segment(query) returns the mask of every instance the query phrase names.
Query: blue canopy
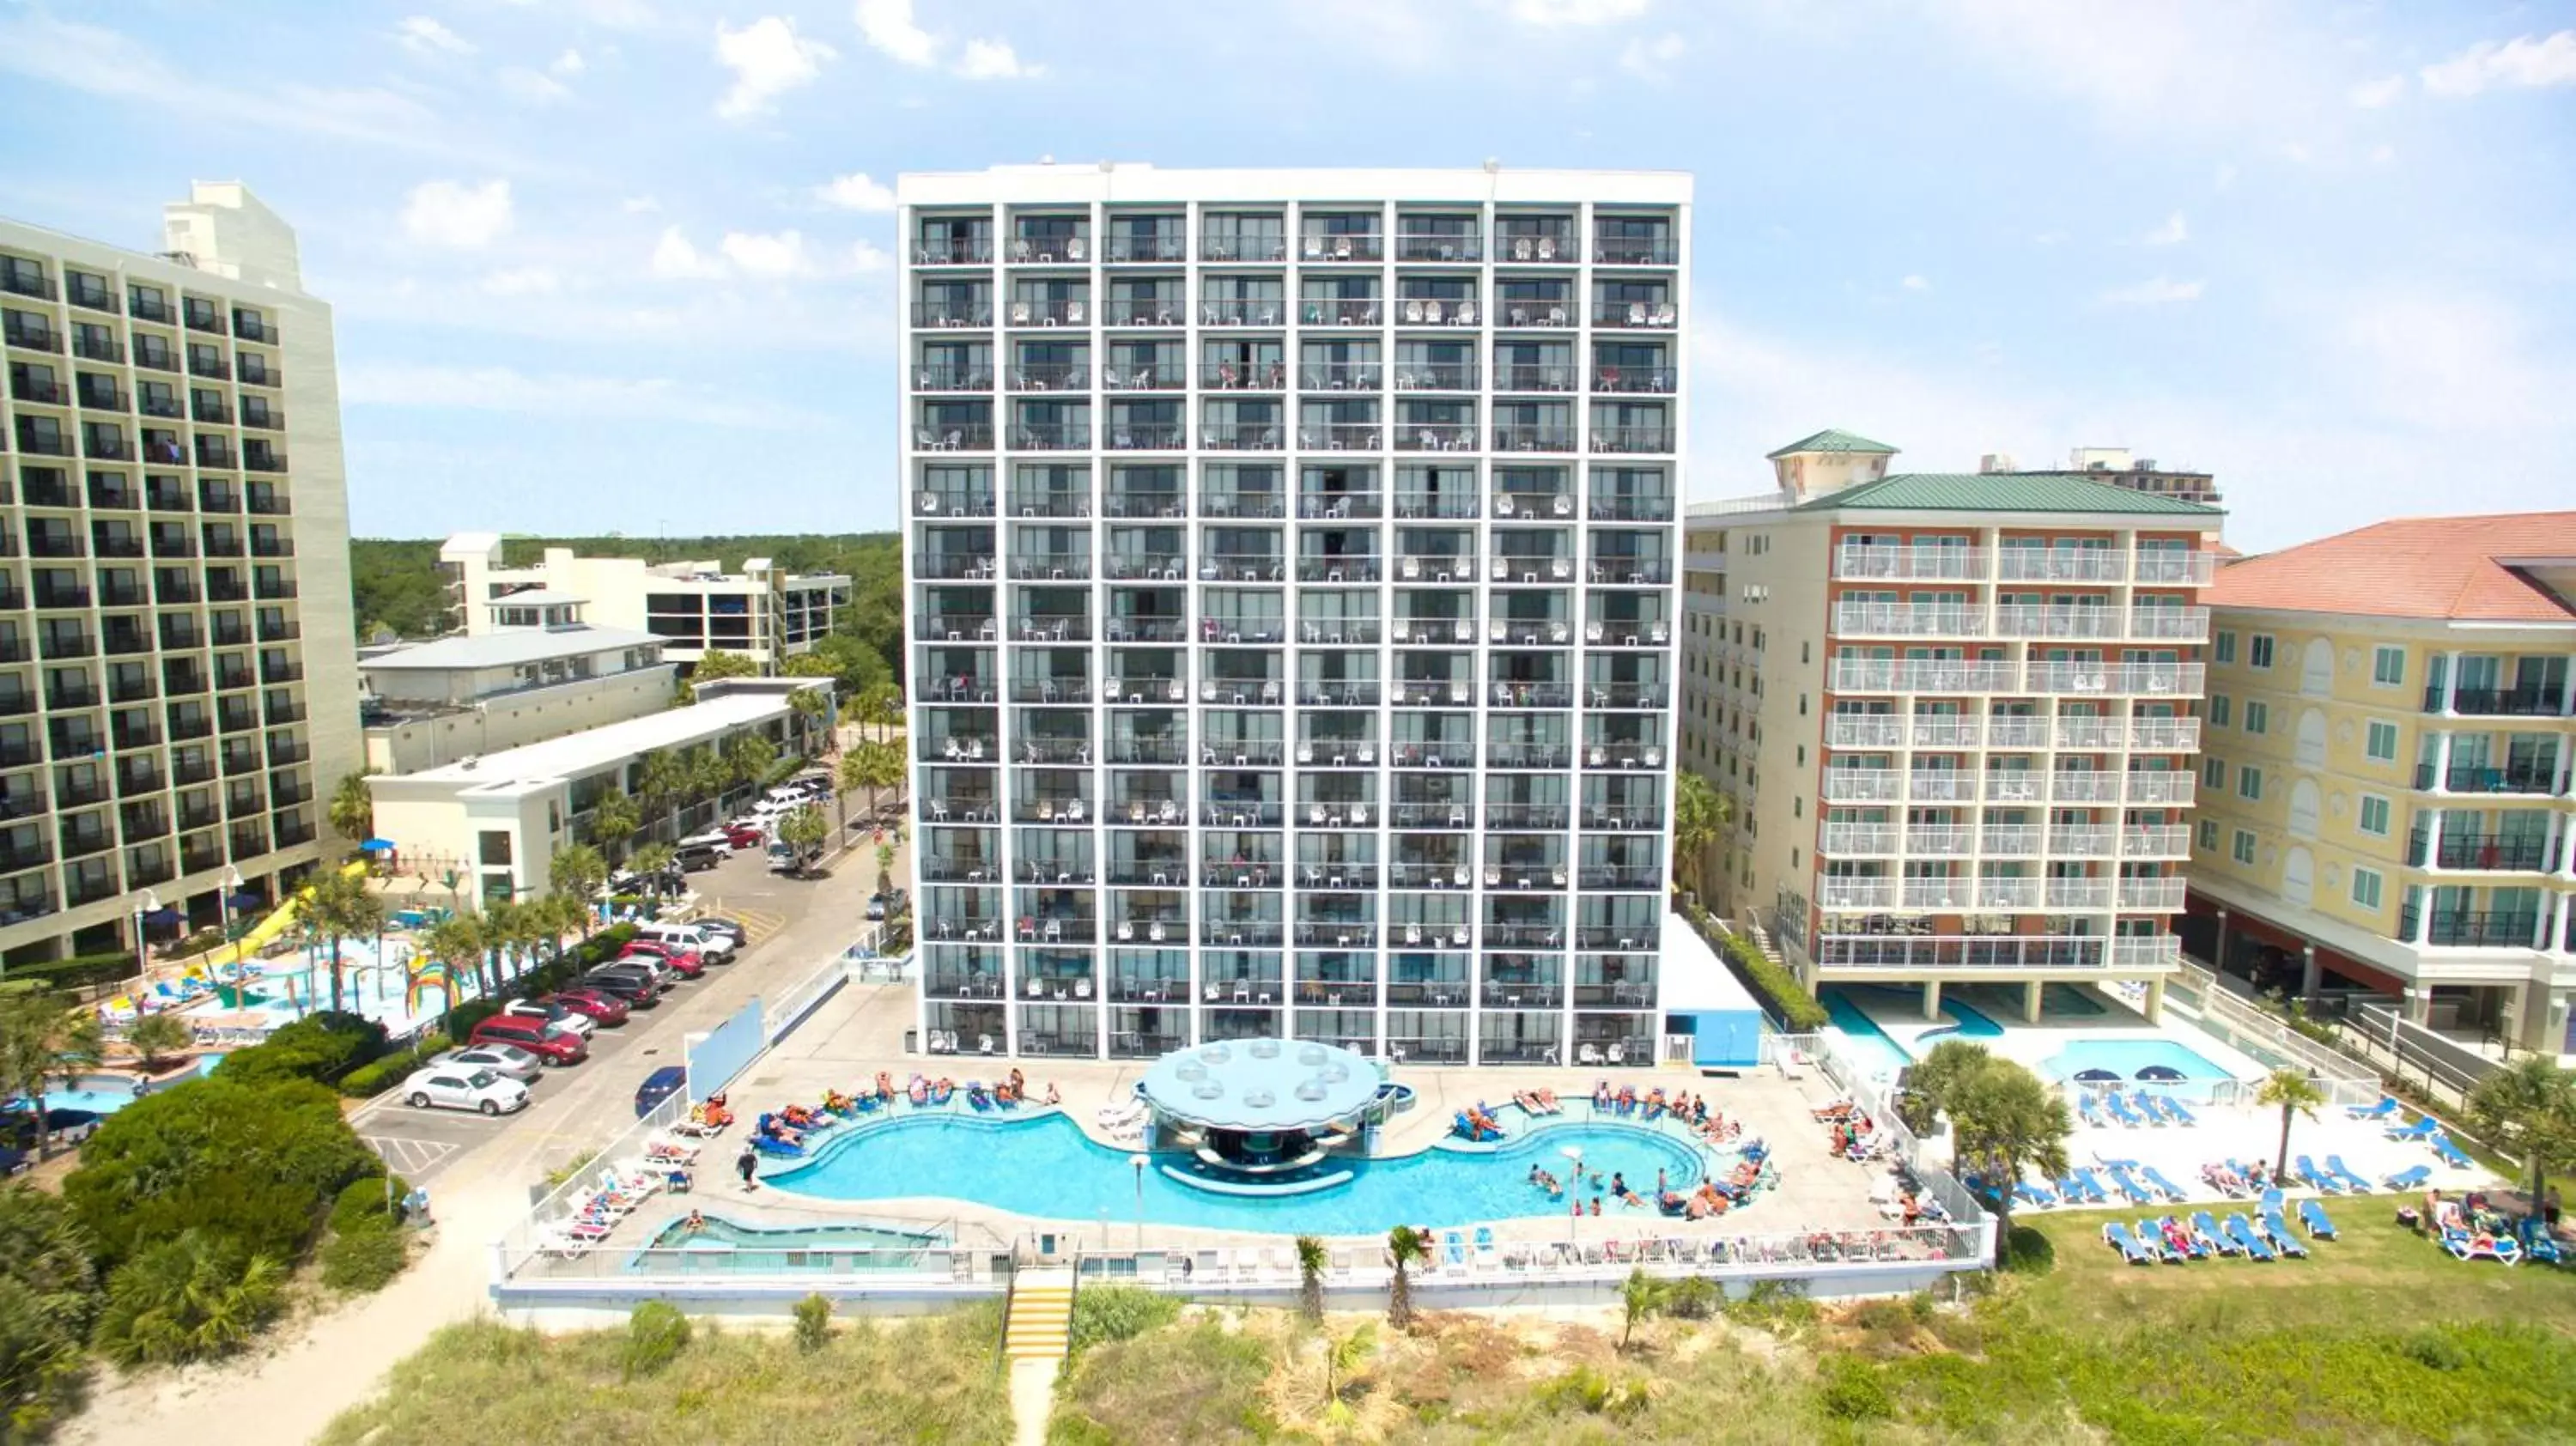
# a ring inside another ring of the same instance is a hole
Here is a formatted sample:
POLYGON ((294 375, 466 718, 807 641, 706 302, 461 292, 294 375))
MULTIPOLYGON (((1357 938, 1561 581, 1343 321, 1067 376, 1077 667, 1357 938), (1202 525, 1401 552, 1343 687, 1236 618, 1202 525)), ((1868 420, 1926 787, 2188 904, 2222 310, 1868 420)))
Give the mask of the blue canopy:
POLYGON ((387 852, 392 851, 398 846, 392 841, 381 838, 372 838, 363 842, 360 847, 367 852, 387 852))
POLYGON ((1246 1133, 1312 1130, 1356 1116, 1374 1097, 1381 1081, 1373 1061, 1355 1052, 1318 1042, 1257 1038, 1215 1042, 1166 1054, 1146 1070, 1138 1088, 1157 1112, 1176 1123, 1246 1133))

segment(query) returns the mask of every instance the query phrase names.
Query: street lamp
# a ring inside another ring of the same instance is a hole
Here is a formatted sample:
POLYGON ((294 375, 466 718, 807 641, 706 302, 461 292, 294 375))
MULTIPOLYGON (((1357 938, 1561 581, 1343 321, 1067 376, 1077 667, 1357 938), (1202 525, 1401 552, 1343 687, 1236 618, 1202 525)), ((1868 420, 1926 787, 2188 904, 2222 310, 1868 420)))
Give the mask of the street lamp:
POLYGON ((146 913, 158 911, 162 906, 154 891, 148 888, 141 892, 134 910, 134 945, 136 953, 138 973, 149 973, 147 937, 145 933, 146 913))
POLYGON ((1143 1176, 1149 1161, 1149 1156, 1141 1151, 1131 1156, 1130 1162, 1135 1172, 1136 1192, 1136 1249, 1141 1252, 1143 1247, 1143 1176))
POLYGON ((227 942, 234 940, 232 917, 234 896, 245 888, 245 881, 237 866, 228 865, 220 885, 219 907, 224 936, 227 942))

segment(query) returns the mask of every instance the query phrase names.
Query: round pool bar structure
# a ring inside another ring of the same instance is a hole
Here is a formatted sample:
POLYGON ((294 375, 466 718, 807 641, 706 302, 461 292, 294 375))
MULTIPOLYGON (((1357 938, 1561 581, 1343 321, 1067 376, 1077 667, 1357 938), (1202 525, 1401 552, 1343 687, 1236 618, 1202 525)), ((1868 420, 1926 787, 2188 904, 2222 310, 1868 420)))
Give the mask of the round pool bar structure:
POLYGON ((1180 1183, 1231 1195, 1288 1195, 1329 1188, 1351 1178, 1336 1162, 1360 1155, 1366 1124, 1382 1118, 1391 1105, 1387 1086, 1373 1060, 1353 1051, 1315 1041, 1251 1038, 1212 1042, 1166 1054, 1147 1069, 1136 1089, 1148 1112, 1148 1141, 1187 1158, 1186 1163, 1164 1163, 1161 1172, 1180 1183))

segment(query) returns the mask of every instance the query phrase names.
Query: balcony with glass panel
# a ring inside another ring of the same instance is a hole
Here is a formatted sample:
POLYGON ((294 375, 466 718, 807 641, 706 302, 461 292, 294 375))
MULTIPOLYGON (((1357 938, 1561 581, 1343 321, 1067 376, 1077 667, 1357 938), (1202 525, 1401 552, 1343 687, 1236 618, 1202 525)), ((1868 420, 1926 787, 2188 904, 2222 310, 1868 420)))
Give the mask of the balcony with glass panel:
POLYGON ((1176 643, 1186 641, 1192 629, 1183 610, 1186 590, 1176 586, 1153 588, 1114 587, 1109 593, 1102 635, 1109 642, 1176 643))
POLYGON ((1215 262, 1278 262, 1286 259, 1286 222, 1281 212, 1210 210, 1201 215, 1200 259, 1215 262))
POLYGON ((1323 584, 1364 584, 1377 582, 1381 576, 1381 560, 1377 552, 1379 535, 1376 527, 1324 527, 1310 526, 1299 529, 1297 576, 1303 582, 1323 584))
POLYGON ((1092 481, 1089 466, 1078 464, 1037 464, 1016 466, 1013 473, 1009 512, 1015 518, 1088 518, 1091 514, 1092 481))
POLYGON ((1498 713, 1489 717, 1484 762, 1488 769, 1552 771, 1571 768, 1574 756, 1571 723, 1563 713, 1498 713))
MULTIPOLYGON (((1484 839, 1481 866, 1482 883, 1489 896, 1496 891, 1564 890, 1568 881, 1566 842, 1561 834, 1526 834, 1489 831, 1484 839)), ((1533 936, 1525 941, 1534 945, 1540 941, 1533 936)))
POLYGON ((1475 326, 1480 320, 1477 283, 1475 277, 1408 274, 1400 275, 1391 315, 1396 324, 1405 327, 1475 326))
POLYGON ((1179 766, 1186 762, 1187 714, 1179 708, 1128 709, 1111 712, 1107 721, 1107 761, 1114 765, 1179 766))
POLYGON ((1383 694, 1377 674, 1378 655, 1374 651, 1339 653, 1306 652, 1299 654, 1295 701, 1302 707, 1376 707, 1383 694))
POLYGON ((1285 326, 1287 313, 1284 283, 1276 274, 1253 276, 1210 274, 1201 279, 1200 324, 1207 326, 1275 328, 1285 326))
POLYGON ((992 348, 987 342, 926 342, 919 345, 913 381, 915 390, 921 392, 989 392, 993 385, 992 348))
MULTIPOLYGON (((1504 453, 1571 452, 1576 450, 1574 411, 1569 403, 1498 401, 1494 404, 1493 449, 1504 453)), ((1566 515, 1570 515, 1571 503, 1568 498, 1566 515)))
POLYGON ((1086 768, 1092 764, 1090 713, 1074 708, 1025 707, 1013 709, 1012 761, 1030 768, 1051 765, 1086 768))
POLYGON ((1521 648, 1562 648, 1571 644, 1570 601, 1564 590, 1550 589, 1535 591, 1517 588, 1494 596, 1487 628, 1487 640, 1494 645, 1521 648))
POLYGON ((1012 528, 1009 568, 1012 578, 1023 581, 1082 581, 1092 577, 1091 530, 1086 526, 1038 526, 1022 525, 1012 528))
POLYGON ((1085 327, 1094 319, 1090 307, 1090 289, 1087 282, 1071 280, 1022 280, 1014 283, 1005 315, 1006 324, 1012 328, 1085 327))
POLYGON ((1136 341, 1120 340, 1108 344, 1108 361, 1100 373, 1102 389, 1114 392, 1178 391, 1186 387, 1185 350, 1179 342, 1136 341))
POLYGON ((1382 432, 1378 402, 1373 398, 1353 398, 1322 400, 1309 398, 1299 404, 1296 444, 1300 452, 1375 451, 1380 447, 1382 432))
POLYGON ((1012 217, 1010 259, 1013 264, 1036 264, 1080 263, 1089 259, 1090 222, 1086 215, 1023 214, 1012 217))
MULTIPOLYGON (((1103 512, 1110 518, 1177 519, 1186 516, 1185 470, 1177 466, 1121 465, 1111 467, 1103 512)), ((1168 558, 1182 551, 1179 528, 1143 529, 1112 529, 1110 552, 1110 576, 1143 576, 1147 559, 1168 558), (1117 559, 1123 556, 1132 564, 1130 572, 1122 574, 1115 570, 1117 559)))
POLYGON ((914 261, 920 266, 989 266, 993 259, 992 224, 988 215, 944 216, 932 214, 916 216, 914 239, 914 261))
POLYGON ((1019 703, 1070 704, 1088 703, 1093 698, 1089 668, 1091 649, 1079 647, 1018 647, 1011 650, 1010 700, 1019 703))
POLYGON ((1475 703, 1475 659, 1473 653, 1409 650, 1396 653, 1390 700, 1399 708, 1463 708, 1475 703))
MULTIPOLYGON (((1274 892, 1284 887, 1290 875, 1283 836, 1275 832, 1260 832, 1230 826, 1203 830, 1199 837, 1198 882, 1215 897, 1223 897, 1227 891, 1274 892)), ((1278 943, 1276 935, 1256 942, 1278 943)))
POLYGON ((997 823, 999 819, 995 776, 992 771, 931 766, 922 769, 921 795, 921 816, 926 823, 944 824, 954 820, 961 823, 997 823))
POLYGON ((993 703, 998 685, 991 647, 953 646, 925 646, 914 651, 918 671, 914 690, 921 699, 938 702, 993 703))
MULTIPOLYGON (((1475 756, 1475 716, 1464 712, 1403 711, 1392 716, 1389 762, 1398 769, 1472 768, 1475 756)), ((1463 688, 1470 686, 1462 680, 1456 686, 1463 688)), ((1444 701, 1447 689, 1441 688, 1444 701)))
POLYGON ((1087 343, 1079 341, 1022 339, 1014 342, 1007 384, 1014 393, 1084 392, 1091 386, 1090 349, 1087 343))
POLYGON ((1000 1000, 1004 991, 1003 950, 995 946, 935 943, 924 945, 923 991, 932 1000, 1000 1000))
POLYGON ((2492 717, 2545 717, 2567 713, 2570 687, 2568 660, 2564 655, 2466 653, 2459 658, 2455 678, 2449 657, 2434 655, 2422 703, 2424 713, 2492 717))
POLYGON ((1279 706, 1282 700, 1283 657, 1276 649, 1249 647, 1227 647, 1202 650, 1198 659, 1201 676, 1200 702, 1213 704, 1222 703, 1237 707, 1279 706))
POLYGON ((1678 325, 1678 310, 1673 300, 1671 282, 1659 279, 1595 279, 1591 315, 1595 328, 1658 329, 1670 330, 1678 325))
POLYGON ((1594 402, 1590 414, 1591 449, 1596 453, 1631 454, 1661 454, 1676 451, 1677 441, 1667 404, 1660 402, 1594 402))
POLYGON ((998 713, 994 707, 933 706, 923 707, 924 731, 920 757, 955 764, 990 766, 1000 763, 998 713))
MULTIPOLYGON (((991 827, 946 827, 934 823, 923 832, 921 862, 923 880, 940 883, 994 884, 1000 882, 1001 862, 1000 856, 1001 830, 991 827)), ((930 771, 962 777, 991 776, 980 770, 942 769, 930 771)))
POLYGON ((1306 263, 1383 261, 1385 254, 1382 215, 1376 211, 1335 211, 1306 208, 1299 217, 1299 260, 1306 263))
POLYGON ((1113 276, 1108 280, 1103 320, 1112 327, 1180 327, 1186 325, 1190 315, 1185 278, 1178 276, 1113 276))
POLYGON ((1516 586, 1568 585, 1576 578, 1571 527, 1507 527, 1497 524, 1492 537, 1494 555, 1489 565, 1489 577, 1498 585, 1516 586))
POLYGON ((1374 520, 1383 514, 1383 497, 1378 484, 1378 470, 1374 466, 1306 465, 1299 470, 1298 516, 1314 520, 1374 520))
POLYGON ((1209 337, 1201 343, 1199 384, 1204 390, 1231 392, 1283 392, 1288 386, 1285 343, 1277 338, 1243 337, 1209 337))
POLYGON ((1660 834, 1622 834, 1587 834, 1582 840, 1577 879, 1579 887, 1585 891, 1661 891, 1666 877, 1660 834))
POLYGON ((1067 955, 1059 951, 1041 951, 1031 956, 1023 986, 1023 998, 1038 997, 1028 994, 1029 985, 1042 985, 1050 1003, 1022 1003, 1014 1006, 1018 1052, 1024 1056, 1097 1057, 1100 1010, 1089 1002, 1095 994, 1089 954, 1067 955))
POLYGON ((1669 597, 1662 592, 1596 588, 1587 590, 1585 640, 1588 647, 1662 647, 1670 641, 1669 597))
POLYGON ((1285 730, 1282 715, 1276 711, 1221 708, 1202 714, 1199 764, 1202 769, 1230 766, 1237 768, 1277 768, 1285 759, 1285 730))
POLYGON ((989 328, 993 323, 993 289, 988 281, 923 280, 917 284, 912 310, 912 323, 917 328, 989 328))
POLYGON ((1477 1024, 1477 1063, 1488 1065, 1557 1065, 1563 1061, 1562 1040, 1563 1019, 1559 1013, 1536 1010, 1509 1012, 1488 1009, 1479 1014, 1477 1024))
POLYGON ((1481 513, 1480 487, 1473 465, 1407 464, 1396 469, 1394 515, 1401 519, 1476 519, 1481 513))
POLYGON ((1184 887, 1165 889, 1114 889, 1111 895, 1107 918, 1110 939, 1117 944, 1186 945, 1191 933, 1188 921, 1189 891, 1184 887))
POLYGON ((1580 324, 1580 313, 1571 279, 1512 275, 1506 271, 1495 278, 1494 324, 1511 329, 1570 329, 1580 324))
POLYGON ((1572 707, 1576 694, 1569 680, 1570 664, 1565 654, 1548 652, 1496 651, 1489 656, 1485 692, 1492 708, 1545 709, 1572 707))
POLYGON ((1577 220, 1572 212, 1534 211, 1500 213, 1495 220, 1495 260, 1501 262, 1573 265, 1581 261, 1577 220))
POLYGON ((1296 757, 1300 767, 1370 769, 1376 764, 1378 744, 1374 713, 1307 712, 1298 714, 1299 739, 1296 757))
POLYGON ((1653 831, 1661 829, 1664 815, 1661 780, 1652 777, 1593 774, 1582 779, 1583 802, 1579 823, 1584 830, 1653 831))
MULTIPOLYGON (((1151 923, 1136 931, 1139 947, 1115 947, 1111 953, 1109 998, 1117 1002, 1185 1005, 1189 999, 1190 972, 1187 945, 1192 935, 1185 921, 1177 931, 1158 913, 1155 922, 1163 923, 1162 936, 1154 936, 1151 923), (1171 947, 1141 947, 1145 945, 1167 945, 1171 947)), ((1177 897, 1181 902, 1181 918, 1186 921, 1186 894, 1142 896, 1154 900, 1177 897)), ((1185 1011, 1173 1011, 1186 1023, 1185 1011)))
POLYGON ((1109 419, 1101 439, 1106 448, 1113 451, 1179 451, 1187 446, 1184 404, 1177 400, 1140 401, 1121 398, 1109 402, 1109 419))
POLYGON ((919 600, 915 609, 915 636, 924 641, 969 642, 979 641, 988 643, 998 640, 994 620, 994 589, 990 586, 922 584, 917 589, 919 600))
POLYGON ((1021 451, 1087 451, 1092 444, 1091 407, 1087 401, 1021 401, 1014 405, 1010 448, 1021 451))
POLYGON ((1378 278, 1374 275, 1330 276, 1307 275, 1300 280, 1297 315, 1303 327, 1377 327, 1383 322, 1382 299, 1378 278))
POLYGON ((1101 258, 1107 264, 1176 263, 1189 259, 1185 216, 1172 212, 1115 212, 1108 217, 1103 228, 1101 258))
POLYGON ((1267 400, 1208 399, 1202 403, 1201 446, 1212 451, 1281 451, 1284 435, 1282 410, 1278 403, 1267 400))
POLYGON ((1387 823, 1399 830, 1429 829, 1463 834, 1474 826, 1473 779, 1463 775, 1423 771, 1394 774, 1395 798, 1387 810, 1387 823))
MULTIPOLYGON (((1394 580, 1402 584, 1444 587, 1473 581, 1477 571, 1472 530, 1461 527, 1398 526, 1394 536, 1394 580)), ((1436 605, 1426 598, 1410 598, 1400 616, 1432 618, 1467 617, 1473 609, 1463 602, 1449 606, 1436 605)))
POLYGON ((1665 761, 1662 715, 1654 714, 1588 714, 1584 723, 1584 765, 1590 771, 1645 769, 1650 771, 1661 768, 1665 761))
MULTIPOLYGON (((1463 832, 1400 833, 1394 840, 1388 878, 1391 888, 1461 893, 1473 889, 1475 876, 1471 837, 1463 832)), ((1465 904, 1462 898, 1450 911, 1435 917, 1455 919, 1454 940, 1445 942, 1460 948, 1467 947, 1465 904)), ((1440 947, 1445 943, 1437 927, 1427 929, 1429 946, 1440 947)), ((1422 947, 1424 942, 1407 929, 1401 932, 1407 947, 1422 947)), ((1430 915, 1407 914, 1403 918, 1436 918, 1430 915)))
POLYGON ((1006 1040, 1006 1008, 1000 1003, 961 1003, 933 999, 926 1004, 925 1027, 931 1034, 953 1041, 956 1052, 978 1052, 989 1054, 1001 1050, 1006 1040))
POLYGON ((937 453, 992 450, 994 437, 992 404, 987 401, 967 402, 923 402, 916 405, 913 444, 918 451, 937 453))

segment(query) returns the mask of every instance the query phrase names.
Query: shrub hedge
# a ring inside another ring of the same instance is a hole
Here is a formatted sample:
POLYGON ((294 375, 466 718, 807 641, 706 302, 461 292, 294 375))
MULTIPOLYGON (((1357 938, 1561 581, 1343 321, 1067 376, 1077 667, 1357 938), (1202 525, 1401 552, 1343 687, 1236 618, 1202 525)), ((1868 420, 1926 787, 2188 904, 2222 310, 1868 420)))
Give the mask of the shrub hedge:
POLYGON ((1742 981, 1761 998, 1774 1022, 1793 1032, 1809 1032, 1821 1028, 1831 1020, 1827 1011, 1788 969, 1770 959, 1746 936, 1734 933, 1717 934, 1712 916, 1703 910, 1692 913, 1691 923, 1729 965, 1742 981))
POLYGON ((26 964, 9 965, 5 977, 9 983, 36 982, 49 989, 73 989, 115 983, 134 978, 141 972, 134 955, 129 952, 77 956, 26 964))
POLYGON ((321 1085, 305 1080, 256 1081, 233 1078, 229 1062, 213 1075, 147 1095, 108 1117, 83 1147, 80 1166, 65 1179, 63 1192, 107 1267, 192 1228, 212 1241, 288 1263, 300 1259, 329 1207, 352 1181, 380 1174, 383 1165, 345 1123, 337 1098, 321 1085))
POLYGON ((323 1011, 293 1022, 272 1033, 264 1042, 229 1053, 220 1067, 228 1081, 245 1084, 297 1080, 329 1084, 388 1051, 387 1032, 382 1024, 354 1013, 323 1011))
POLYGON ((371 1098, 398 1085, 430 1059, 453 1047, 453 1042, 442 1030, 432 1029, 408 1047, 385 1055, 342 1076, 337 1087, 342 1095, 354 1098, 371 1098))

